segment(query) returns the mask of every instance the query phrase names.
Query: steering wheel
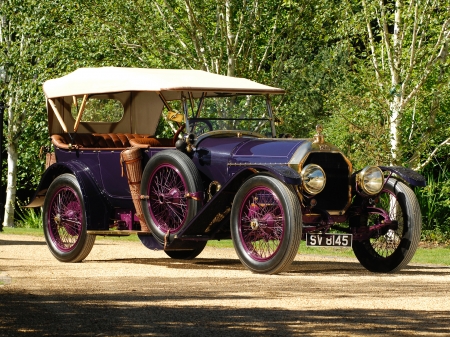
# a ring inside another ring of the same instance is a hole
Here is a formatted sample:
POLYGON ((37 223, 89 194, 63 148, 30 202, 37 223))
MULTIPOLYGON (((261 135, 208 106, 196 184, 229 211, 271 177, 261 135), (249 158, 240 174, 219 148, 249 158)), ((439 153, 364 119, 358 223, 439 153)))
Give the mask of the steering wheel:
POLYGON ((174 147, 176 143, 180 134, 185 128, 185 124, 181 124, 180 126, 175 133, 173 137, 173 145, 174 147))
POLYGON ((200 120, 193 118, 189 120, 190 124, 190 133, 198 134, 202 134, 213 130, 213 126, 209 120, 200 120))

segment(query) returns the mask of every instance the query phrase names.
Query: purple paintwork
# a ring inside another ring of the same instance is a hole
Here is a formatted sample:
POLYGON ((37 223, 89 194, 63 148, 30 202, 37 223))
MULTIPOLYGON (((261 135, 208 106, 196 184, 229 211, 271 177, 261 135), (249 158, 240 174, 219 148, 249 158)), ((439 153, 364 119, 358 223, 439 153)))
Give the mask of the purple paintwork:
POLYGON ((236 173, 242 169, 242 165, 249 164, 249 166, 258 165, 275 165, 273 164, 287 165, 292 156, 299 147, 305 144, 311 144, 308 140, 293 139, 251 138, 225 137, 225 138, 216 137, 204 138, 199 144, 193 159, 198 169, 207 176, 211 180, 215 180, 224 185, 236 173))
POLYGON ((269 261, 278 251, 284 237, 285 225, 284 212, 280 202, 273 191, 266 187, 259 186, 252 189, 247 193, 240 208, 239 214, 240 222, 239 226, 240 234, 240 239, 244 248, 252 259, 261 262, 269 261))
POLYGON ((263 163, 280 161, 287 162, 291 157, 295 151, 304 141, 296 139, 270 139, 264 138, 262 139, 254 139, 244 142, 237 146, 231 155, 233 161, 239 162, 256 158, 261 159, 263 163))
POLYGON ((83 220, 82 207, 79 199, 75 191, 71 188, 66 186, 67 187, 61 187, 54 195, 50 203, 50 207, 48 209, 47 224, 51 238, 57 248, 63 252, 70 252, 75 248, 82 232, 82 224, 83 220))
POLYGON ((162 232, 170 231, 172 233, 178 232, 180 228, 184 225, 188 211, 188 205, 186 197, 187 189, 187 185, 177 168, 170 164, 162 164, 155 169, 148 182, 147 190, 150 197, 148 203, 149 211, 153 221, 162 232))
POLYGON ((134 228, 134 224, 138 222, 139 222, 139 218, 135 214, 134 210, 128 209, 116 209, 115 214, 115 219, 119 220, 125 224, 128 230, 133 230, 134 228))
POLYGON ((238 138, 234 137, 222 138, 211 138, 204 138, 197 146, 197 150, 194 155, 193 160, 200 172, 206 175, 209 179, 217 181, 223 185, 229 180, 228 165, 230 154, 235 148, 243 142, 246 142, 252 140, 249 138, 238 138))

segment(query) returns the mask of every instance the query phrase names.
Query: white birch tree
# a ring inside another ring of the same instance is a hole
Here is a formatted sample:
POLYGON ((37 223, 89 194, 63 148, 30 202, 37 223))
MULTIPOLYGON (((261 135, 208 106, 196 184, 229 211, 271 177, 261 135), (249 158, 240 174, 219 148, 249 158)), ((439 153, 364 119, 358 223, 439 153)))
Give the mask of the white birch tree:
POLYGON ((17 22, 11 22, 11 13, 12 4, 7 1, 0 2, 1 8, 2 26, 0 39, 1 47, 2 65, 5 72, 5 76, 8 80, 2 89, 2 95, 7 104, 6 109, 6 113, 7 127, 5 137, 6 138, 7 160, 6 195, 3 223, 4 226, 14 226, 14 218, 16 195, 18 148, 19 137, 23 130, 26 110, 24 107, 24 95, 27 85, 25 82, 29 77, 30 68, 26 65, 29 61, 30 54, 28 54, 30 48, 29 39, 25 36, 25 32, 15 25, 17 22))
MULTIPOLYGON (((414 109, 413 105, 433 72, 448 63, 448 47, 450 39, 450 5, 448 1, 436 0, 401 0, 389 1, 385 0, 373 1, 361 0, 365 22, 369 53, 376 83, 382 91, 390 94, 385 96, 385 102, 389 112, 389 125, 391 156, 391 165, 401 165, 404 146, 408 139, 404 140, 405 115, 414 109)), ((416 169, 420 169, 435 155, 435 151, 428 154, 418 153, 414 153, 416 169), (420 157, 428 157, 423 164, 419 164, 420 157)), ((431 112, 421 111, 422 115, 428 113, 428 123, 434 123, 433 112, 430 108, 431 112)), ((411 118, 409 129, 414 130, 415 118, 411 118)), ((436 86, 443 84, 445 79, 441 78, 436 82, 436 86)), ((450 139, 446 138, 438 147, 448 144, 450 139)), ((448 82, 448 73, 443 75, 448 82)), ((424 148, 419 146, 416 150, 424 148)))

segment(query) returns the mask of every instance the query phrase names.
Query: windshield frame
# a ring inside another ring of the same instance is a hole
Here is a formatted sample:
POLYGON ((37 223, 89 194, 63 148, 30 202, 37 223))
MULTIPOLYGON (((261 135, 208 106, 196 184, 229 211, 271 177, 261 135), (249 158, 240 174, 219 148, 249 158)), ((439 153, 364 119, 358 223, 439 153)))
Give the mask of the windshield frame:
MULTIPOLYGON (((196 105, 194 101, 194 96, 192 92, 187 92, 181 91, 181 104, 185 121, 185 130, 190 130, 190 121, 195 119, 195 121, 208 120, 239 120, 262 121, 266 121, 270 123, 271 138, 276 138, 276 130, 273 111, 270 96, 269 94, 261 95, 263 94, 256 94, 240 93, 236 94, 224 93, 222 94, 218 93, 213 97, 231 97, 254 96, 265 96, 265 104, 268 117, 262 118, 247 118, 243 117, 237 118, 215 117, 202 118, 201 115, 202 109, 204 105, 205 99, 209 98, 206 92, 203 91, 196 105), (192 116, 189 115, 191 111, 192 116)), ((243 131, 251 133, 261 135, 250 130, 238 130, 228 129, 222 131, 226 132, 224 133, 243 131)), ((165 101, 162 95, 160 94, 161 99, 165 101)))

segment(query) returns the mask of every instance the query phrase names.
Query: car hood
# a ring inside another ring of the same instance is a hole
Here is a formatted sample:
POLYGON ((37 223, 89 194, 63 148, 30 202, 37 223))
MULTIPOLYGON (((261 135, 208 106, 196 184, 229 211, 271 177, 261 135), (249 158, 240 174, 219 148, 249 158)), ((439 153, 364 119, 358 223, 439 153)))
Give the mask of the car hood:
POLYGON ((215 180, 223 184, 233 175, 245 168, 249 167, 272 166, 288 166, 298 172, 301 168, 301 164, 311 152, 340 152, 337 148, 327 143, 318 144, 313 143, 313 139, 262 138, 242 137, 209 137, 201 138, 196 145, 196 149, 193 159, 196 162, 197 168, 211 180, 215 180))
POLYGON ((299 148, 304 148, 309 150, 311 147, 311 141, 307 139, 252 139, 250 140, 244 141, 233 149, 229 162, 231 164, 243 165, 256 164, 287 165, 291 159, 299 148))

